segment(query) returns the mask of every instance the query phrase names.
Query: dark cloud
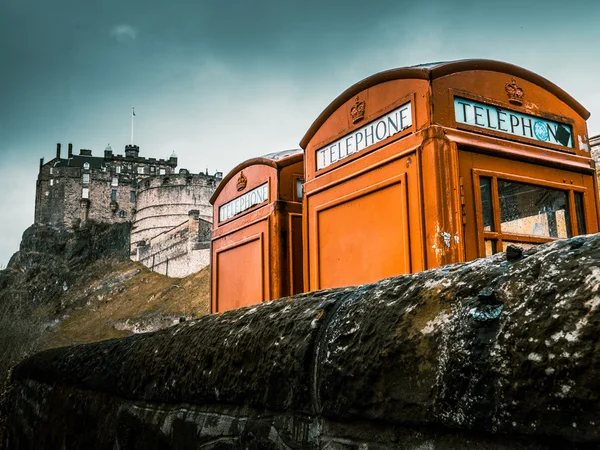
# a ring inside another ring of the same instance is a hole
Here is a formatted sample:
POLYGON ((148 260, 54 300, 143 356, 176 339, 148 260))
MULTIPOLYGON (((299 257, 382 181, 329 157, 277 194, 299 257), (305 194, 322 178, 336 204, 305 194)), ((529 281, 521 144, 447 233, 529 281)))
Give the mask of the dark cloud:
MULTIPOLYGON (((130 108, 136 106, 136 141, 146 156, 164 157, 176 150, 182 165, 192 170, 217 169, 227 171, 239 161, 263 153, 296 146, 306 129, 328 103, 347 87, 366 76, 385 69, 431 61, 478 57, 504 60, 526 67, 551 79, 584 103, 591 110, 600 109, 600 96, 595 94, 596 76, 599 70, 596 54, 600 31, 595 22, 600 4, 574 0, 568 3, 549 0, 541 8, 538 2, 510 0, 498 2, 432 0, 427 2, 334 0, 277 1, 117 0, 6 0, 0 3, 0 54, 3 60, 0 75, 0 167, 7 176, 4 181, 16 187, 9 198, 4 196, 0 208, 17 218, 1 230, 14 249, 25 224, 32 221, 34 183, 40 156, 52 157, 55 143, 72 141, 76 148, 92 148, 98 155, 109 141, 117 151, 129 142, 130 108)), ((600 133, 600 119, 594 115, 589 126, 600 133)), ((7 248, 0 248, 0 264, 9 257, 7 248)))

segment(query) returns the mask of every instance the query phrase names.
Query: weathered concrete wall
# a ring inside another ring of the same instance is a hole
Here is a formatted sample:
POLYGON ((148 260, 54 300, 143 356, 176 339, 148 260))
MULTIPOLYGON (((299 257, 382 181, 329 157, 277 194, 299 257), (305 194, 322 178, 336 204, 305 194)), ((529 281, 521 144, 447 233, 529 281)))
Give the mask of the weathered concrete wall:
POLYGON ((52 350, 37 354, 16 367, 9 401, 4 448, 166 449, 170 448, 251 449, 577 449, 591 449, 600 447, 600 344, 597 338, 600 314, 600 234, 557 242, 506 258, 505 254, 358 287, 315 292, 216 315, 212 315, 162 331, 116 340, 52 350))

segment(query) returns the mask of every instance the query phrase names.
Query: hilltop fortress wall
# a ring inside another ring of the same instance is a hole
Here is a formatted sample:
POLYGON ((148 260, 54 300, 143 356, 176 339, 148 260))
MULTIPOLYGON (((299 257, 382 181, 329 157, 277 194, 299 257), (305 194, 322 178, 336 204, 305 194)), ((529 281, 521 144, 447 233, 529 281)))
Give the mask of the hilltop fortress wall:
POLYGON ((137 207, 132 226, 131 241, 131 257, 155 271, 171 277, 184 277, 198 271, 210 263, 210 233, 212 229, 212 209, 209 200, 221 178, 219 174, 214 175, 202 174, 190 174, 186 169, 181 169, 179 174, 175 175, 149 177, 138 185, 137 207))
POLYGON ((212 209, 209 200, 222 178, 222 172, 192 174, 184 168, 175 173, 178 157, 173 153, 168 160, 140 157, 139 146, 131 145, 125 146, 125 155, 115 155, 110 145, 104 151, 103 156, 93 156, 90 149, 82 149, 76 155, 70 143, 66 157, 62 158, 60 142, 56 150, 56 157, 45 163, 41 158, 36 190, 35 223, 72 227, 89 220, 105 223, 131 222, 130 249, 131 259, 141 262, 151 269, 171 277, 184 277, 200 270, 210 263, 210 232, 212 228, 212 209))

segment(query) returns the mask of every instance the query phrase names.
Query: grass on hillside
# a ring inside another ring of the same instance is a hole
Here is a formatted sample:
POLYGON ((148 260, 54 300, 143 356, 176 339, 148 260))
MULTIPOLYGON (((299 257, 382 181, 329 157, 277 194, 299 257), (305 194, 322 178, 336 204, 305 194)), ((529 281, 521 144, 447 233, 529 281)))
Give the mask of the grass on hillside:
MULTIPOLYGON (((70 287, 61 298, 61 311, 50 326, 43 346, 48 348, 128 336, 136 332, 151 331, 177 323, 180 317, 185 315, 189 319, 209 313, 210 307, 210 266, 183 279, 169 278, 151 271, 139 263, 131 261, 116 262, 103 260, 88 267, 83 275, 74 286, 70 287)), ((38 311, 45 316, 48 312, 38 311)))

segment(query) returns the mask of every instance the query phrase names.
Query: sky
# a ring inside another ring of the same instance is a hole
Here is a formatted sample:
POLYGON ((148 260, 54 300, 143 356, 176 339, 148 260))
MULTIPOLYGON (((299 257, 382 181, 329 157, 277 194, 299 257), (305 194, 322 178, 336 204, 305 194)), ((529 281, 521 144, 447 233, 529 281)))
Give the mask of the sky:
POLYGON ((35 187, 40 158, 52 159, 58 141, 66 148, 71 141, 75 151, 86 147, 99 157, 108 143, 121 154, 130 140, 132 106, 136 110, 134 142, 140 146, 140 156, 166 158, 174 151, 179 159, 179 167, 193 171, 226 172, 246 159, 274 151, 299 147, 299 141, 323 109, 346 88, 366 77, 383 70, 429 62, 471 58, 494 59, 509 62, 539 73, 567 91, 593 113, 588 123, 589 135, 600 134, 600 26, 600 2, 589 0, 549 1, 430 0, 426 1, 380 0, 363 1, 349 0, 255 0, 0 0, 0 168, 4 195, 0 196, 0 269, 18 248, 22 232, 33 223, 35 187))

